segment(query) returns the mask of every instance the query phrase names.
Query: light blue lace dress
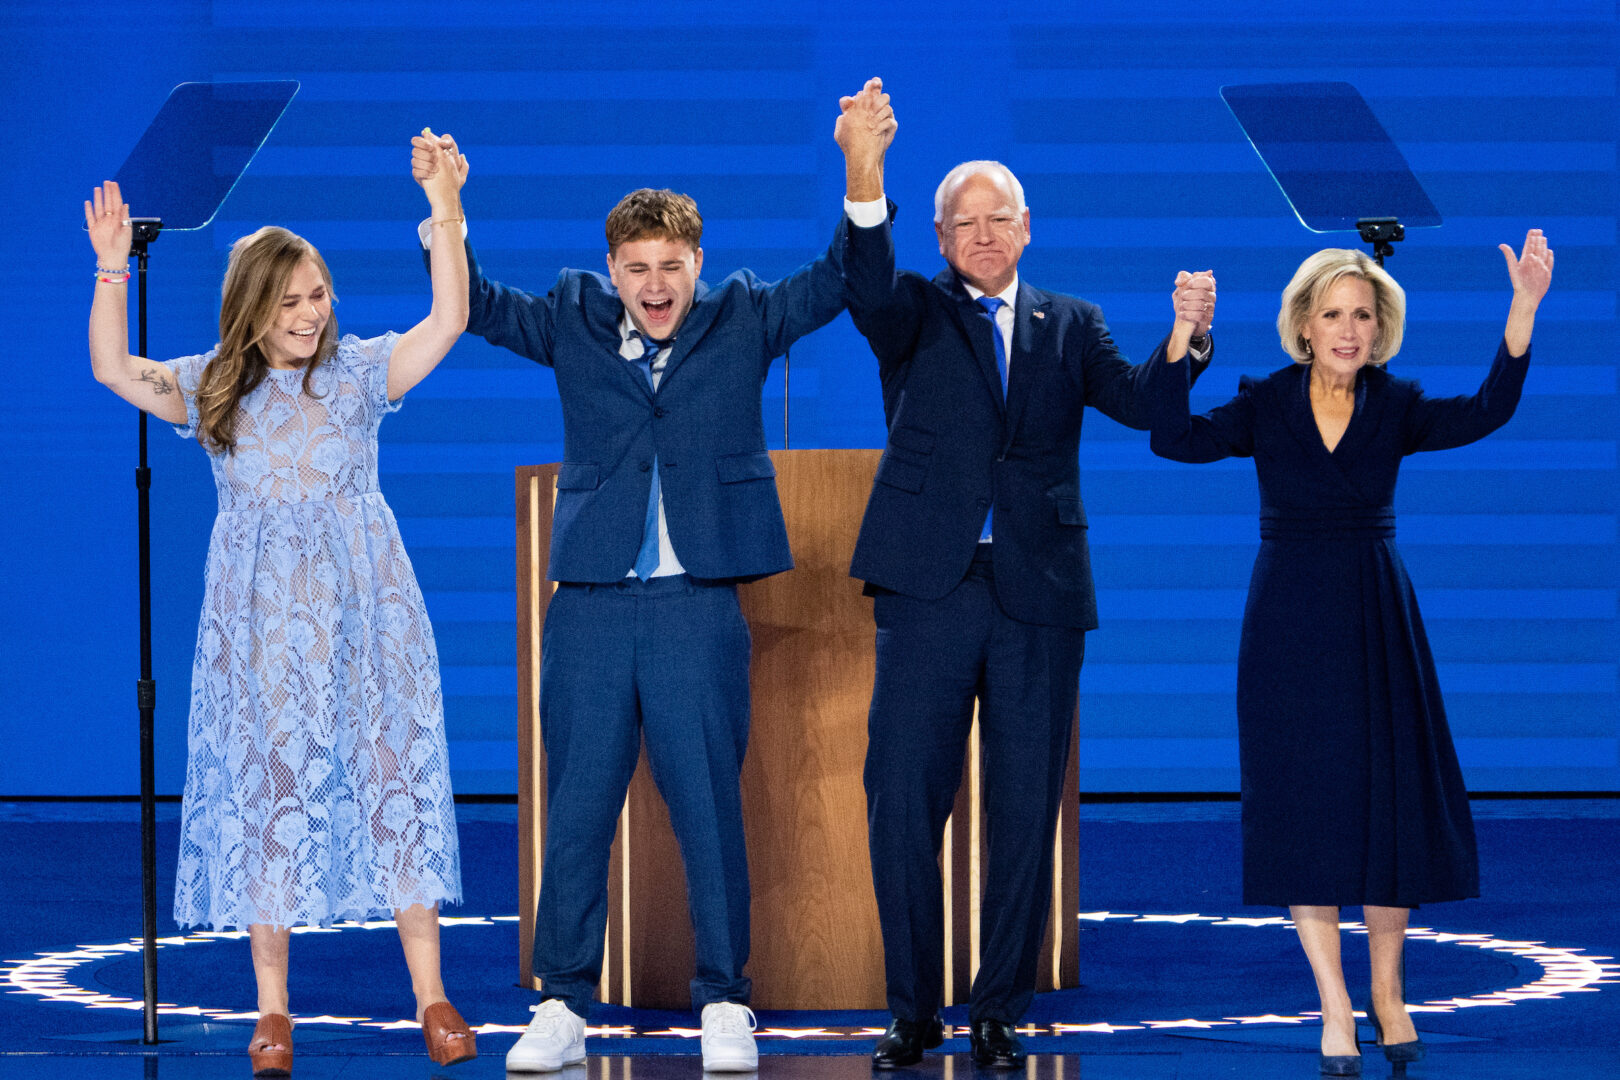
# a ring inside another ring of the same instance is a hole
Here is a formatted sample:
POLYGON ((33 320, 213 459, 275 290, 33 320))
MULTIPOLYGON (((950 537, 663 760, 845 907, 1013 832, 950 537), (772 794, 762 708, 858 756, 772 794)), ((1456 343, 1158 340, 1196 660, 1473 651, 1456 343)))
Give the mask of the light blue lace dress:
MULTIPOLYGON (((233 454, 210 454, 220 508, 212 531, 193 673, 175 915, 181 926, 320 925, 387 914, 398 907, 460 901, 460 870, 436 650, 423 600, 392 514, 378 488, 377 431, 381 416, 400 407, 386 398, 387 363, 398 334, 366 340, 348 336, 313 376, 313 396, 302 392, 303 371, 274 370, 241 402, 233 454)), ((186 399, 188 421, 179 434, 193 438, 198 420, 194 391, 211 353, 169 361, 186 399)))

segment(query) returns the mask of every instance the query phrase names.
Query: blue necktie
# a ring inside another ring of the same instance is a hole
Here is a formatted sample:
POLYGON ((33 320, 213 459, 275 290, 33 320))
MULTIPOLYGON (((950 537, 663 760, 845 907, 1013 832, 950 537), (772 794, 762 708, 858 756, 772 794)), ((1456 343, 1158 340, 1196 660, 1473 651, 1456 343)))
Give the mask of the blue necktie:
MULTIPOLYGON (((1005 396, 1008 384, 1008 368, 1004 340, 996 316, 997 311, 1005 304, 999 297, 981 296, 977 302, 984 309, 983 313, 991 325, 995 356, 1005 396)), ((981 534, 981 541, 989 541, 992 537, 992 528, 993 508, 987 512, 981 534)))
MULTIPOLYGON (((658 460, 656 454, 652 462, 650 491, 644 519, 644 530, 642 542, 633 567, 635 575, 642 581, 649 580, 658 567, 660 561, 658 521, 661 486, 659 476, 658 460)), ((650 389, 657 390, 652 366, 662 345, 651 338, 642 334, 643 353, 640 359, 634 361, 646 379, 650 389)))
POLYGON ((1008 368, 1004 340, 996 316, 999 309, 1005 304, 999 297, 981 296, 977 302, 984 310, 985 315, 992 327, 995 356, 1005 395, 1008 383, 1008 368))

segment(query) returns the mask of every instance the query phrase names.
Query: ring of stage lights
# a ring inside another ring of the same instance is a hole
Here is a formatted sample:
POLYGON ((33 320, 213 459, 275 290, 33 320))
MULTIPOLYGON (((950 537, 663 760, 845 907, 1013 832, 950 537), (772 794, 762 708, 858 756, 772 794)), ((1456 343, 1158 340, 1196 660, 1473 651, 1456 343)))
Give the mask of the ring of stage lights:
MULTIPOLYGON (((1560 1000, 1565 994, 1598 992, 1599 986, 1616 982, 1620 969, 1612 957, 1587 955, 1582 948, 1554 946, 1538 941, 1505 940, 1487 933, 1456 933, 1409 927, 1407 940, 1489 951, 1529 960, 1541 967, 1541 977, 1525 985, 1487 993, 1407 1004, 1412 1013, 1450 1013, 1474 1007, 1509 1007, 1526 1000, 1560 1000)), ((79 946, 69 950, 39 952, 24 960, 8 960, 0 972, 0 984, 7 992, 93 1009, 143 1009, 141 1000, 104 993, 75 984, 70 976, 90 977, 97 966, 142 951, 140 938, 124 942, 79 946)), ((1318 1020, 1320 1014, 1308 1012, 1297 1015, 1224 1016, 1031 1025, 1018 1029, 1026 1035, 1112 1034, 1120 1031, 1304 1024, 1318 1020)), ((1283 917, 1255 918, 1190 914, 1136 914, 1105 911, 1078 914, 1079 921, 1103 923, 1121 919, 1140 924, 1168 923, 1190 928, 1273 930, 1293 928, 1283 917)), ((298 1025, 328 1025, 390 1030, 419 1028, 415 1020, 302 1014, 292 1017, 298 1025)), ((802 1028, 768 1027, 755 1033, 765 1039, 856 1038, 880 1035, 883 1028, 802 1028)), ((159 1004, 158 1014, 221 1021, 255 1021, 257 1013, 194 1005, 159 1004)), ((699 1028, 640 1029, 627 1026, 589 1026, 586 1034, 598 1037, 699 1037, 699 1028)), ((158 940, 160 950, 190 950, 220 941, 246 939, 246 932, 197 932, 158 940)), ((293 934, 326 933, 394 928, 394 921, 341 922, 329 927, 293 927, 293 934)), ((514 916, 440 917, 444 930, 518 922, 514 916)), ((482 1024, 474 1031, 523 1033, 524 1025, 482 1024)), ((1342 922, 1341 929, 1365 935, 1362 922, 1342 922)), ((963 1028, 946 1034, 965 1035, 963 1028)))

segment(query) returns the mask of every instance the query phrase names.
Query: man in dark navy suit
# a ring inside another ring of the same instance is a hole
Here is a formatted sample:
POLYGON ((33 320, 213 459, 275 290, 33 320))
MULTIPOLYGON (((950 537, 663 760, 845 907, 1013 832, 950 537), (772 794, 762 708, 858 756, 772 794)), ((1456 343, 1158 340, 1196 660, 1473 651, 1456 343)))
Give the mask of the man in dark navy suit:
MULTIPOLYGON (((981 917, 981 963, 970 993, 970 1033, 974 1062, 985 1067, 1018 1067, 1026 1056, 1013 1029, 1031 1001, 1049 901, 1055 821, 1068 757, 1086 632, 1097 624, 1076 452, 1086 405, 1134 429, 1149 427, 1140 388, 1147 365, 1132 366, 1118 352, 1096 305, 1021 282, 1016 267, 1030 236, 1030 215, 1018 180, 1000 163, 973 160, 950 171, 935 194, 935 230, 947 268, 932 279, 897 270, 881 171, 888 140, 867 117, 880 108, 881 87, 869 86, 842 105, 838 135, 849 177, 844 267, 851 315, 878 359, 888 434, 850 570, 875 598, 876 666, 865 773, 871 858, 884 944, 890 1025, 872 1055, 878 1069, 910 1065, 942 1040, 943 924, 939 850, 963 768, 963 754, 978 699, 989 850, 981 917)), ((1207 362, 1215 291, 1212 275, 1178 275, 1174 304, 1195 316, 1185 330, 1195 361, 1207 362)))
MULTIPOLYGON (((842 221, 828 251, 780 282, 766 283, 744 269, 711 287, 700 280, 702 219, 689 196, 643 188, 625 197, 606 218, 607 275, 564 269, 544 297, 488 280, 470 253, 470 331, 555 370, 564 429, 564 460, 559 471, 548 577, 558 582, 543 629, 540 711, 547 765, 548 813, 533 957, 545 998, 505 1062, 512 1071, 551 1071, 584 1059, 584 1028, 602 968, 609 849, 642 739, 682 851, 696 943, 692 1004, 701 1014, 704 1069, 742 1072, 758 1066, 747 977, 750 893, 738 783, 749 723, 749 632, 740 612, 735 584, 784 571, 792 564, 761 416, 761 390, 772 359, 843 310, 842 221)), ((418 166, 431 169, 431 146, 419 139, 418 166)))

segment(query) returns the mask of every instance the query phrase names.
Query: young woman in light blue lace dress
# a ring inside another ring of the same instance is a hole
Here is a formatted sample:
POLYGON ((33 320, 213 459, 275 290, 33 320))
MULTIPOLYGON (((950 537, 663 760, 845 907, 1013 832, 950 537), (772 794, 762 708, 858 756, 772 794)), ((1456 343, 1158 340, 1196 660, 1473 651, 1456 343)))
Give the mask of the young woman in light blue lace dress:
POLYGON ((316 249, 285 229, 265 227, 233 244, 223 286, 219 344, 206 354, 160 363, 130 354, 127 321, 129 212, 115 183, 107 182, 84 207, 99 266, 89 329, 94 376, 121 397, 198 440, 211 457, 220 507, 211 538, 193 674, 175 916, 180 924, 249 931, 261 1019, 250 1048, 256 1075, 279 1075, 290 1069, 292 1052, 287 993, 289 927, 393 915, 398 926, 429 1051, 443 1065, 475 1055, 473 1035, 445 998, 439 970, 438 904, 460 900, 460 873, 436 650, 421 595, 393 516, 378 488, 377 424, 447 354, 467 323, 467 264, 460 238, 466 161, 445 150, 446 162, 424 184, 434 225, 456 241, 432 245, 432 311, 410 331, 370 339, 338 338, 330 274, 316 249))

